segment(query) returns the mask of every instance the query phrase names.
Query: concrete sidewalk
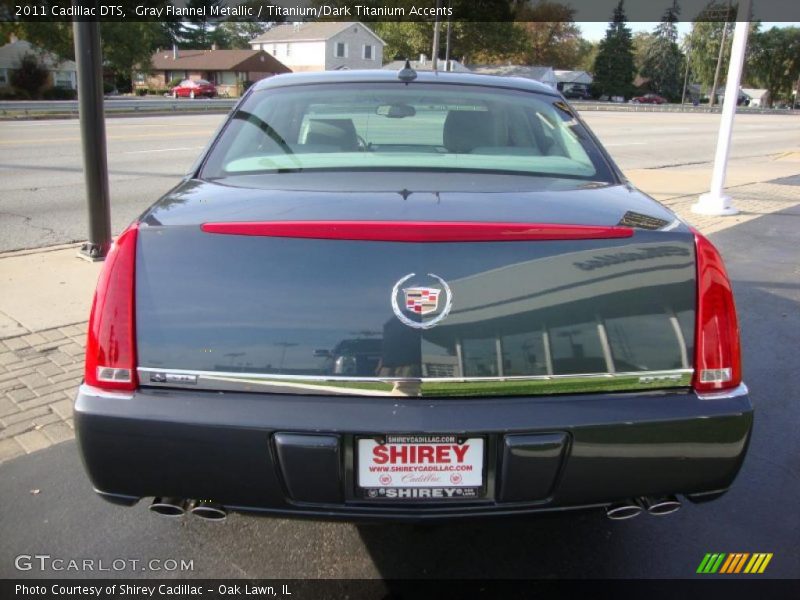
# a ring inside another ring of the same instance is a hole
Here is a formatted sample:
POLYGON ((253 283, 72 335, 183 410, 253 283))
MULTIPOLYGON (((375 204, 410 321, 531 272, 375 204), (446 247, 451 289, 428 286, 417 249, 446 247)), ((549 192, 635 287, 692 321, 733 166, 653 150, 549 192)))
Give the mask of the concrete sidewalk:
MULTIPOLYGON (((0 254, 0 428, 0 462, 72 438, 72 399, 82 377, 85 331, 92 295, 101 263, 92 264, 77 258, 77 245, 0 254)), ((636 169, 625 173, 635 185, 656 198, 704 233, 709 234, 800 204, 800 151, 764 159, 731 161, 728 171, 728 191, 741 213, 732 217, 709 217, 692 214, 690 208, 700 193, 707 191, 710 178, 710 165, 693 165, 656 169, 636 169)))

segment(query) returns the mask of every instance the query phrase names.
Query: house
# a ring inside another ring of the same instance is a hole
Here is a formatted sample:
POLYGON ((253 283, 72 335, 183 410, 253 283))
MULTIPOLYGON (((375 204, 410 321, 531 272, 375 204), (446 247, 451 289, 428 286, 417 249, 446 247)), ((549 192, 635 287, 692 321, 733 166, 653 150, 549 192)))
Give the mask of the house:
POLYGON ((554 70, 557 82, 557 89, 563 93, 585 94, 588 95, 593 81, 592 75, 586 71, 578 70, 554 70))
MULTIPOLYGON (((451 59, 448 69, 444 60, 440 59, 437 67, 439 71, 466 72, 471 72, 471 70, 456 60, 451 59)), ((417 71, 429 71, 433 70, 433 61, 429 59, 424 55, 420 55, 419 60, 415 61, 409 61, 411 67, 417 71)), ((388 63, 381 68, 386 70, 401 70, 405 65, 406 60, 397 60, 388 63)))
POLYGON ((17 39, 13 35, 11 41, 0 48, 0 89, 11 87, 11 73, 20 66, 23 57, 28 54, 36 56, 40 65, 49 71, 48 80, 43 89, 55 88, 76 89, 77 85, 77 67, 74 61, 62 60, 54 55, 43 50, 26 41, 17 39))
POLYGON ((374 69, 382 66, 385 42, 368 27, 359 22, 297 22, 276 25, 250 42, 251 49, 266 51, 296 72, 347 69, 374 69))
POLYGON ((256 50, 221 50, 217 49, 205 50, 188 50, 175 48, 171 50, 159 50, 152 55, 150 69, 134 73, 134 89, 144 89, 167 90, 171 81, 187 79, 204 79, 215 84, 219 95, 226 96, 239 96, 246 89, 245 82, 254 82, 278 74, 292 72, 289 68, 264 51, 256 50))
POLYGON ((509 65, 470 65, 470 68, 474 73, 510 77, 517 77, 529 79, 541 82, 555 89, 557 85, 555 74, 551 67, 543 66, 509 65))
POLYGON ((764 107, 769 106, 770 102, 769 91, 765 89, 741 88, 741 94, 746 97, 747 106, 754 107, 764 107))

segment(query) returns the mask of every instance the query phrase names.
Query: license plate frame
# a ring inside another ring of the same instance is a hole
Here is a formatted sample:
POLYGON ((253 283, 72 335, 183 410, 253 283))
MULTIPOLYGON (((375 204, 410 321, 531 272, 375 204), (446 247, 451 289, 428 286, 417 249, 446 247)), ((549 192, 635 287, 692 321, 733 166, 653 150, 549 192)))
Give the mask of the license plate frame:
POLYGON ((355 497, 362 500, 409 503, 418 502, 452 502, 481 500, 487 498, 488 482, 488 441, 487 436, 476 434, 380 434, 354 436, 353 453, 354 465, 353 474, 355 497), (433 446, 433 461, 411 461, 401 466, 410 467, 411 471, 392 471, 392 480, 381 483, 374 472, 370 475, 367 470, 374 462, 366 460, 362 452, 368 452, 376 446, 397 447, 396 454, 403 452, 400 448, 405 447, 410 460, 412 445, 419 451, 422 446, 433 446), (457 459, 459 452, 452 448, 456 445, 463 454, 464 461, 456 464, 472 466, 470 471, 430 469, 448 464, 439 461, 435 448, 441 446, 449 447, 448 455, 451 460, 457 459), (394 475, 427 476, 426 480, 406 482, 395 480, 394 475), (440 477, 434 482, 428 478, 432 474, 440 477), (461 475, 450 481, 450 475, 461 475), (469 444, 468 449, 464 450, 465 444, 469 444))

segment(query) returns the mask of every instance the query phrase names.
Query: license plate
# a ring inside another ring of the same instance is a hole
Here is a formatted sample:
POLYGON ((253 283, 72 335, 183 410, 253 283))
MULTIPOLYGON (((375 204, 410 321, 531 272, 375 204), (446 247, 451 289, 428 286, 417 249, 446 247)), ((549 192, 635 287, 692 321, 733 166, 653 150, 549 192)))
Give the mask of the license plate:
POLYGON ((361 497, 373 499, 412 500, 438 500, 476 498, 481 497, 484 487, 484 439, 479 437, 467 438, 451 435, 388 435, 378 438, 358 438, 357 443, 358 477, 357 489, 361 497))

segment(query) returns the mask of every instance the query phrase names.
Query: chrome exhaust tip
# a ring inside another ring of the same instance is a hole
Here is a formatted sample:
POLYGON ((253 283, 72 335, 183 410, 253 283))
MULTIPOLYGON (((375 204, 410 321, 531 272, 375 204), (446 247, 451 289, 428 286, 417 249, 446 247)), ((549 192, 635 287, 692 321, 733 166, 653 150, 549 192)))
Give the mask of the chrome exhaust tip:
POLYGON ((650 515, 657 516, 664 516, 678 511, 682 505, 680 500, 673 495, 655 498, 643 498, 642 503, 644 508, 650 515))
POLYGON ((606 517, 612 520, 626 520, 640 515, 643 511, 643 507, 638 503, 634 501, 624 501, 626 502, 615 503, 606 507, 606 517))
POLYGON ((184 515, 187 509, 188 502, 184 499, 175 497, 155 497, 149 508, 153 512, 162 516, 169 517, 180 517, 184 515))
POLYGON ((220 522, 225 520, 227 516, 227 511, 221 506, 213 502, 202 500, 198 500, 190 510, 193 515, 204 520, 220 522))

